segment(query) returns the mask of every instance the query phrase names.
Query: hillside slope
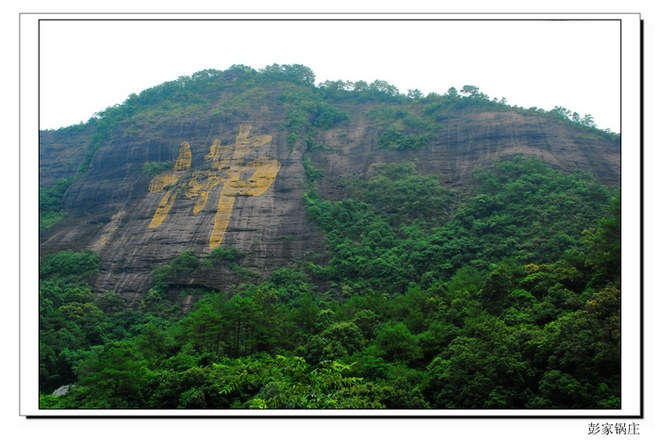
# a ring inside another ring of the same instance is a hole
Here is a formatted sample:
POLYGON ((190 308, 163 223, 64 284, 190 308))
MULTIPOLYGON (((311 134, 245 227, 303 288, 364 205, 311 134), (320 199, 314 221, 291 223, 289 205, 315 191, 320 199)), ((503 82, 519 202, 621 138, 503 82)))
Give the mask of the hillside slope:
MULTIPOLYGON (((152 285, 152 268, 168 263, 187 250, 200 257, 217 248, 235 248, 245 255, 241 265, 257 279, 303 256, 313 257, 325 250, 324 234, 306 215, 303 195, 307 189, 310 170, 316 171, 313 184, 323 199, 340 200, 348 197, 347 179, 370 176, 378 165, 399 162, 414 162, 419 173, 439 175, 444 185, 458 190, 470 184, 473 170, 489 166, 497 157, 534 156, 561 172, 591 172, 602 184, 618 187, 620 180, 620 145, 617 137, 571 121, 561 113, 522 109, 494 102, 482 94, 417 97, 403 95, 382 81, 370 85, 335 82, 314 86, 314 74, 304 66, 272 66, 258 72, 240 65, 225 71, 205 71, 130 96, 124 104, 107 109, 84 125, 40 134, 40 186, 49 187, 58 179, 76 177, 62 198, 62 208, 69 216, 39 234, 41 256, 64 250, 93 250, 101 259, 101 269, 93 284, 96 293, 113 290, 132 302, 142 297, 152 285)), ((224 290, 242 280, 245 274, 217 267, 197 271, 176 281, 179 285, 224 290)))

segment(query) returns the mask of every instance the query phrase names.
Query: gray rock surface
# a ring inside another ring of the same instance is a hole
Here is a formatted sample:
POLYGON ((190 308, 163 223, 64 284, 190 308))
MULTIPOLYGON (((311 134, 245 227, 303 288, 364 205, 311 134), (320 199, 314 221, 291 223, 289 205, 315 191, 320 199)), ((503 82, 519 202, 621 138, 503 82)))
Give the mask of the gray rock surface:
MULTIPOLYGON (((251 136, 271 136, 270 141, 245 154, 243 165, 258 158, 276 159, 281 166, 272 184, 259 196, 238 195, 235 199, 222 247, 234 247, 247 254, 242 265, 266 277, 272 270, 308 253, 321 253, 324 248, 323 237, 318 228, 307 219, 302 199, 306 179, 302 161, 305 152, 316 167, 325 171, 325 177, 315 184, 323 197, 335 200, 346 196, 343 178, 369 174, 377 164, 413 160, 420 172, 440 175, 447 186, 457 187, 465 184, 475 167, 486 165, 499 156, 519 154, 539 157, 552 166, 567 172, 579 170, 593 173, 604 184, 618 185, 620 178, 620 143, 597 137, 587 137, 585 132, 542 115, 529 115, 513 110, 505 112, 467 112, 442 120, 442 127, 428 148, 415 151, 388 151, 377 148, 377 140, 384 129, 371 123, 365 116, 364 106, 344 106, 352 118, 326 130, 316 130, 315 141, 335 149, 306 151, 306 145, 300 139, 293 148, 287 144, 287 133, 281 130, 285 115, 281 108, 264 106, 246 117, 233 119, 210 115, 202 118, 183 117, 175 122, 155 123, 136 132, 121 127, 94 153, 90 170, 68 189, 63 202, 69 217, 41 234, 41 255, 64 250, 96 250, 102 261, 101 271, 93 285, 98 294, 111 289, 130 301, 137 301, 152 285, 150 273, 153 267, 169 262, 186 249, 200 256, 210 252, 209 238, 213 229, 223 185, 214 186, 202 211, 194 213, 197 197, 186 197, 184 186, 160 226, 150 229, 150 224, 167 191, 149 192, 152 178, 143 173, 144 162, 177 161, 182 141, 189 142, 192 157, 190 168, 180 173, 179 184, 189 183, 193 173, 211 170, 210 148, 216 138, 222 147, 235 144, 241 122, 251 122, 251 136)), ((44 183, 50 183, 75 169, 72 165, 83 158, 84 136, 73 137, 68 152, 56 134, 42 137, 41 175, 44 183)), ((181 283, 223 290, 242 281, 226 268, 212 271, 199 271, 181 283)))

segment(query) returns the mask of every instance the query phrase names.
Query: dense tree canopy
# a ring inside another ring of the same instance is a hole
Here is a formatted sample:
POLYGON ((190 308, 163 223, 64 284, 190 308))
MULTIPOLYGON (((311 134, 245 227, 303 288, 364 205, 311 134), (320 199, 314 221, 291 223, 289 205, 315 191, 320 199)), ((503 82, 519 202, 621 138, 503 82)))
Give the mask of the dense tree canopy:
POLYGON ((179 276, 202 267, 226 266, 240 272, 241 253, 234 249, 218 248, 204 258, 186 251, 167 265, 153 270, 154 285, 138 309, 130 308, 112 291, 95 298, 87 282, 98 270, 99 260, 92 252, 64 252, 44 258, 40 268, 41 329, 40 386, 43 407, 158 408, 619 408, 620 404, 620 200, 617 194, 583 173, 564 175, 533 159, 512 158, 475 173, 475 185, 458 193, 442 187, 436 177, 417 173, 413 163, 383 166, 373 176, 350 183, 352 198, 335 202, 323 201, 311 186, 305 197, 309 215, 328 236, 328 265, 305 262, 277 270, 262 284, 247 283, 231 293, 205 291, 190 313, 183 315, 168 294, 182 289, 171 283, 179 276), (76 384, 67 395, 55 397, 49 394, 64 384, 76 384))

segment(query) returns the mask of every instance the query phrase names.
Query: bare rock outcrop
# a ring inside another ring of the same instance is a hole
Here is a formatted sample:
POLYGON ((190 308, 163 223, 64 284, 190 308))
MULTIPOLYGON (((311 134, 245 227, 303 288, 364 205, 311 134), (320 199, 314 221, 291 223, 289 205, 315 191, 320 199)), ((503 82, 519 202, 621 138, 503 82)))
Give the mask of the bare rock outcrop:
MULTIPOLYGON (((315 141, 333 149, 308 150, 301 138, 291 147, 282 126, 286 119, 281 107, 267 105, 240 118, 212 115, 151 124, 137 131, 121 126, 94 153, 88 171, 67 190, 63 202, 68 218, 41 234, 41 255, 68 249, 97 251, 103 264, 94 286, 99 293, 109 289, 134 302, 149 291, 152 267, 169 262, 186 249, 201 257, 216 247, 234 247, 246 254, 242 265, 263 276, 301 256, 324 251, 324 239, 318 228, 307 219, 302 197, 306 181, 302 155, 307 153, 314 166, 325 171, 325 177, 315 184, 324 198, 339 199, 346 195, 343 178, 369 174, 375 164, 414 160, 420 173, 439 174, 446 185, 456 187, 465 184, 476 167, 486 165, 499 156, 519 154, 539 157, 552 166, 567 172, 579 170, 594 173, 603 184, 619 185, 620 143, 596 136, 546 116, 515 111, 489 112, 465 111, 445 119, 427 149, 394 151, 377 148, 383 127, 372 125, 360 106, 343 105, 352 118, 325 130, 315 130, 315 141), (142 169, 146 162, 171 162, 171 168, 155 176, 147 176, 142 169)), ((67 150, 55 133, 42 136, 41 177, 45 185, 73 172, 89 144, 84 133, 73 138, 67 150)), ((235 275, 224 271, 199 272, 188 283, 222 290, 238 282, 235 275)))

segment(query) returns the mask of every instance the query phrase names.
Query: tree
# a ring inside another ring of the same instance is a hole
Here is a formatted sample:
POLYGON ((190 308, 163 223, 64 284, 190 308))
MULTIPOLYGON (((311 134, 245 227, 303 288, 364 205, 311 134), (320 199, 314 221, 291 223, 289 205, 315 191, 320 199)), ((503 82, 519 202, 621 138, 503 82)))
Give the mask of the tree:
POLYGON ((300 306, 292 312, 295 323, 299 325, 304 333, 309 334, 313 333, 315 330, 315 326, 317 322, 320 310, 318 306, 315 302, 311 294, 308 293, 302 298, 300 306))
POLYGON ((503 308, 504 302, 513 286, 511 276, 503 266, 499 266, 493 270, 486 280, 485 284, 479 293, 482 304, 491 314, 496 316, 500 314, 503 308))
POLYGON ((344 375, 352 367, 335 361, 325 361, 313 369, 303 358, 297 357, 288 358, 279 355, 275 359, 267 358, 260 362, 259 370, 254 370, 255 366, 249 358, 230 365, 215 366, 224 373, 225 385, 219 392, 224 395, 233 395, 244 389, 252 390, 256 387, 259 392, 243 404, 244 407, 263 409, 272 408, 299 409, 365 409, 384 408, 381 399, 385 390, 370 383, 364 383, 362 379, 344 375))
POLYGON ((357 325, 351 322, 339 322, 331 325, 320 333, 310 339, 308 353, 310 361, 316 363, 327 360, 336 360, 341 359, 363 349, 364 345, 364 338, 360 330, 357 325))
POLYGON ((610 209, 610 216, 600 220, 596 229, 588 229, 583 232, 583 239, 589 250, 587 258, 587 264, 595 270, 595 275, 590 283, 593 286, 605 286, 609 281, 619 286, 621 275, 621 197, 620 194, 611 200, 610 209))
POLYGON ((280 307, 280 302, 278 294, 274 288, 269 287, 259 286, 251 296, 254 306, 254 332, 250 341, 253 346, 253 351, 258 352, 272 352, 276 346, 281 342, 282 336, 279 335, 284 331, 285 314, 280 307))
POLYGON ((85 251, 78 253, 69 250, 50 255, 40 260, 39 272, 40 278, 44 279, 51 276, 62 277, 73 276, 82 280, 98 273, 100 266, 100 258, 93 252, 89 251, 85 251))
POLYGON ((585 126, 594 128, 597 126, 596 125, 593 118, 590 114, 586 114, 579 123, 585 126))
POLYGON ((315 82, 315 74, 311 69, 303 65, 298 64, 288 65, 284 65, 272 64, 260 70, 260 74, 266 79, 288 81, 308 86, 313 86, 315 82))
POLYGON ((460 91, 460 93, 461 93, 469 97, 479 95, 479 88, 475 86, 471 85, 464 85, 460 91))
POLYGON ((550 114, 562 120, 569 120, 570 122, 572 114, 571 111, 561 106, 555 106, 552 110, 548 112, 550 114))
POLYGON ((579 408, 617 408, 620 404, 620 366, 621 362, 620 345, 620 291, 610 286, 593 294, 582 309, 562 316, 545 327, 543 335, 536 346, 535 365, 545 368, 547 383, 538 385, 541 397, 558 407, 565 403, 557 398, 557 394, 567 394, 574 399, 570 407, 579 408), (562 379, 554 388, 550 388, 551 379, 562 379))
POLYGON ((530 364, 522 355, 522 349, 513 328, 506 326, 501 320, 491 317, 485 317, 469 327, 465 336, 455 338, 444 353, 434 359, 427 369, 430 383, 426 394, 434 408, 523 408, 527 402, 533 373, 530 364))
POLYGON ((250 297, 245 297, 238 293, 230 299, 223 310, 226 318, 228 318, 228 352, 233 357, 238 357, 250 354, 253 350, 253 346, 250 345, 255 326, 255 313, 256 307, 253 301, 250 297))
POLYGON ((458 92, 455 87, 452 86, 446 93, 449 97, 456 97, 458 96, 458 92))
POLYGON ((92 359, 85 364, 79 383, 86 388, 86 408, 141 408, 144 404, 143 390, 148 383, 149 373, 146 362, 137 351, 133 343, 129 341, 119 341, 105 345, 98 357, 92 359))
POLYGON ((360 310, 355 313, 353 318, 353 322, 358 326, 364 337, 368 340, 373 339, 376 334, 377 328, 380 322, 379 317, 373 311, 369 310, 360 310))
POLYGON ((378 333, 376 337, 376 342, 378 346, 383 352, 386 360, 394 362, 410 362, 415 360, 421 358, 422 354, 418 344, 418 340, 416 336, 412 335, 406 326, 403 323, 399 322, 391 326, 383 327, 378 333))
POLYGON ((173 352, 175 345, 172 336, 164 330, 163 330, 152 322, 149 322, 142 327, 139 335, 134 339, 136 351, 140 353, 151 369, 156 369, 161 361, 168 358, 173 352))
POLYGON ((118 296, 114 290, 106 290, 97 301, 97 305, 103 312, 107 314, 111 314, 116 313, 122 310, 123 306, 126 304, 126 300, 118 296))
POLYGON ((409 88, 406 96, 414 100, 418 100, 424 97, 423 93, 418 89, 410 90, 409 88))
POLYGON ((369 85, 369 89, 376 92, 381 92, 391 96, 395 96, 399 95, 399 90, 395 86, 388 83, 382 80, 375 80, 369 85))

